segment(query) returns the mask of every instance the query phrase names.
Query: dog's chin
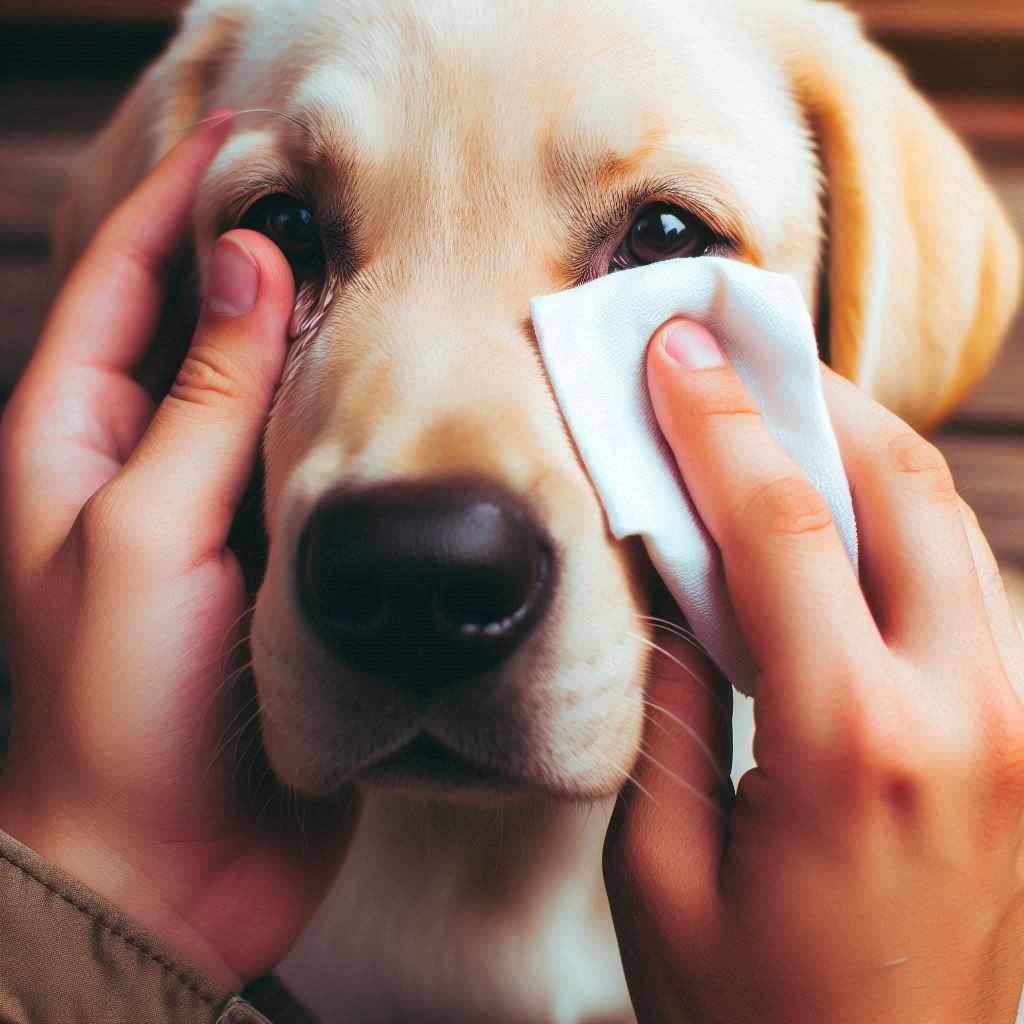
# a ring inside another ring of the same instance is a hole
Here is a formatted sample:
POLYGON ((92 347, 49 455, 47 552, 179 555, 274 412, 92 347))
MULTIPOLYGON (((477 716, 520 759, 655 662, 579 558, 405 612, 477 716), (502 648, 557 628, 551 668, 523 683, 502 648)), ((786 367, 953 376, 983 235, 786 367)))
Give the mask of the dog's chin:
POLYGON ((314 775, 295 770, 295 763, 275 764, 274 744, 265 744, 271 769, 279 780, 294 792, 313 798, 329 797, 352 785, 396 796, 412 797, 418 800, 481 806, 492 806, 542 798, 557 802, 588 803, 615 795, 628 777, 619 774, 579 779, 541 772, 535 775, 473 760, 425 732, 355 769, 321 771, 314 775))
POLYGON ((399 748, 360 770, 356 778, 357 783, 396 795, 470 805, 493 805, 542 798, 566 802, 589 802, 614 794, 625 780, 615 779, 598 788, 576 786, 570 782, 554 786, 549 780, 529 777, 503 768, 484 764, 467 757, 426 733, 422 733, 399 748))
POLYGON ((510 800, 525 795, 532 787, 502 770, 470 759, 426 733, 421 733, 399 748, 360 770, 357 777, 359 782, 382 789, 427 799, 434 798, 478 803, 510 800))

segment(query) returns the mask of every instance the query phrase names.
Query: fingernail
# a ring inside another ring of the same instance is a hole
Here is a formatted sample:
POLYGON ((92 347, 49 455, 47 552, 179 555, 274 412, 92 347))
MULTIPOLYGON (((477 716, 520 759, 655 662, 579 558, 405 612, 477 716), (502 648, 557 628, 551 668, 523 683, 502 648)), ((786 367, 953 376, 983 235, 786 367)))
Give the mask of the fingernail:
POLYGON ((663 344, 666 353, 675 361, 690 368, 700 369, 718 367, 725 364, 725 357, 718 343, 711 333, 703 326, 694 322, 684 321, 673 325, 664 333, 663 344))
POLYGON ((206 305, 209 311, 218 314, 239 315, 253 309, 258 293, 260 276, 258 266, 243 245, 232 237, 222 237, 217 243, 213 253, 208 284, 206 305))

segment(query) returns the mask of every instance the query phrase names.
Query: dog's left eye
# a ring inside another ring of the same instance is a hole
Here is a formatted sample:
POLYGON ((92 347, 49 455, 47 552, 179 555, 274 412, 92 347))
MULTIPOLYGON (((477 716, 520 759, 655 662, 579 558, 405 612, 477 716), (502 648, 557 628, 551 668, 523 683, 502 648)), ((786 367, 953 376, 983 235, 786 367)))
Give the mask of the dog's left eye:
POLYGON ((664 202, 656 202, 648 205, 637 216, 610 261, 609 272, 640 266, 669 259, 703 256, 710 250, 716 241, 716 234, 697 217, 681 207, 664 202))
POLYGON ((309 274, 310 270, 321 259, 321 245, 319 231, 312 213, 301 201, 285 193, 274 193, 261 197, 248 208, 237 226, 257 231, 272 239, 288 259, 298 282, 309 274))

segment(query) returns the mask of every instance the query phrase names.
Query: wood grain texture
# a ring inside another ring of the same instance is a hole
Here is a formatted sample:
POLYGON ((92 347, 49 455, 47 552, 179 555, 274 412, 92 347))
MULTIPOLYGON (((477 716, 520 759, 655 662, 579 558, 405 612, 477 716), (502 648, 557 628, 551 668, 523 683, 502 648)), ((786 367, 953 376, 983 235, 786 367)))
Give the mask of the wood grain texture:
POLYGON ((10 390, 28 357, 42 326, 49 305, 54 294, 49 262, 46 258, 23 258, 8 252, 0 252, 0 396, 10 390))
MULTIPOLYGON (((1024 37, 1024 8, 1019 0, 882 0, 849 0, 848 6, 862 13, 869 25, 878 30, 906 33, 972 36, 1013 34, 1024 37)), ((97 21, 170 23, 185 6, 184 0, 5 0, 0 12, 0 20, 97 21)))
POLYGON ((171 23, 186 5, 185 0, 5 0, 0 10, 0 21, 45 21, 62 22, 77 21, 140 22, 171 23))
MULTIPOLYGON (((1024 440, 1024 309, 1010 332, 1007 342, 990 373, 961 406, 956 417, 958 421, 995 425, 1002 424, 1016 428, 1024 440)), ((1020 237, 1024 240, 1024 148, 1018 157, 988 165, 986 169, 1016 227, 1020 237)))
POLYGON ((863 14, 867 23, 878 31, 966 37, 1011 35, 1024 38, 1024 5, 1018 0, 851 0, 849 6, 863 14))
POLYGON ((1002 564, 1020 573, 1024 571, 1024 438, 1018 436, 1000 437, 970 436, 947 430, 941 432, 934 438, 949 463, 962 498, 974 509, 994 551, 1002 564))

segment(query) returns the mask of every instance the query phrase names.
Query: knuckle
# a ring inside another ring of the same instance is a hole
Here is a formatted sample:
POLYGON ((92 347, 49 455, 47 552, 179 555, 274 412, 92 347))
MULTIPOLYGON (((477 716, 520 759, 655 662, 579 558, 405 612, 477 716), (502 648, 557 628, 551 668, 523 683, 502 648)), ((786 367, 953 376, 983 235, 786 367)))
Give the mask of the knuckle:
MULTIPOLYGON (((873 699, 851 687, 841 686, 829 728, 822 732, 813 760, 818 766, 819 785, 828 789, 832 806, 843 806, 858 813, 881 814, 893 821, 910 822, 928 812, 938 794, 970 793, 970 800, 980 807, 1024 813, 1024 707, 1015 696, 1009 709, 1004 701, 995 701, 987 713, 964 714, 960 706, 940 703, 923 709, 913 696, 896 697, 902 686, 893 677, 893 666, 876 665, 872 671, 878 685, 867 688, 877 694, 873 699)), ((862 668, 858 673, 862 684, 864 680, 862 668)))
POLYGON ((1017 743, 1014 747, 1012 753, 1001 758, 994 766, 991 773, 992 791, 992 802, 996 805, 1019 814, 1024 813, 1024 743, 1017 743))
POLYGON ((135 571, 152 561, 154 546, 158 538, 165 538, 168 533, 163 511, 157 507, 133 501, 122 485, 115 481, 107 484, 94 494, 83 506, 76 520, 74 534, 79 558, 83 567, 96 566, 107 570, 112 566, 132 566, 135 571))
POLYGON ((887 446, 892 467, 904 480, 911 481, 913 486, 928 496, 940 502, 956 502, 959 498, 949 466, 942 454, 934 445, 912 431, 902 431, 889 441, 887 446))
POLYGON ((131 521, 114 487, 108 484, 92 495, 81 508, 75 523, 75 535, 80 553, 88 562, 105 557, 105 553, 116 547, 120 548, 124 543, 130 528, 131 521))
POLYGON ((922 804, 929 784, 928 762, 923 753, 909 740, 896 744, 883 744, 863 736, 846 747, 841 784, 846 789, 852 803, 883 809, 893 816, 904 818, 911 817, 922 804))
POLYGON ((757 529, 770 534, 796 535, 821 533, 831 528, 833 520, 829 507, 816 488, 805 479, 796 475, 787 475, 772 480, 757 487, 745 500, 741 508, 741 516, 750 522, 757 529))
POLYGON ((241 382, 244 378, 237 365, 220 350, 210 345, 197 345, 190 350, 176 376, 170 395, 177 400, 191 404, 206 405, 238 399, 244 392, 241 382))
POLYGON ((994 710, 993 719, 984 730, 984 749, 987 772, 992 785, 994 801, 1000 805, 1024 812, 1024 707, 1008 687, 1009 699, 1000 703, 994 710))
POLYGON ((830 766, 829 776, 850 802, 887 805, 896 810, 906 811, 913 807, 928 779, 932 760, 918 730, 913 727, 911 713, 899 701, 880 697, 870 698, 852 691, 845 696, 836 712, 834 730, 828 738, 827 753, 823 753, 823 761, 830 766))

